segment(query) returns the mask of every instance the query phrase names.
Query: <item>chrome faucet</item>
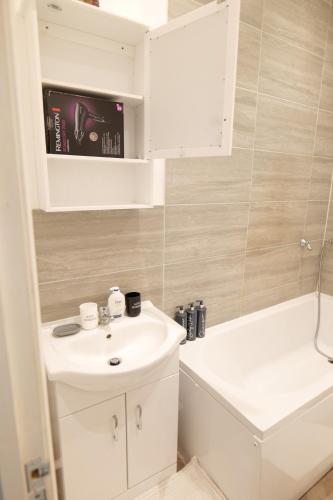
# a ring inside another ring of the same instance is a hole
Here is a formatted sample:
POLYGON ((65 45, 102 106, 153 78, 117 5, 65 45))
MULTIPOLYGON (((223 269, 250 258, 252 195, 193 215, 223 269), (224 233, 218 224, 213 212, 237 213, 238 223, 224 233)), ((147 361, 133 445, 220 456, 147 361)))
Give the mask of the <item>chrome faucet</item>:
POLYGON ((101 326, 105 326, 109 325, 112 320, 112 318, 108 306, 104 307, 99 307, 99 325, 101 326))
POLYGON ((106 339, 111 339, 112 337, 111 332, 111 328, 110 324, 113 320, 112 315, 111 317, 110 311, 108 306, 104 306, 106 307, 99 307, 99 324, 100 326, 104 331, 106 335, 106 339))
POLYGON ((310 241, 311 240, 307 240, 303 238, 300 241, 300 246, 301 248, 305 248, 310 251, 312 250, 312 247, 310 241))

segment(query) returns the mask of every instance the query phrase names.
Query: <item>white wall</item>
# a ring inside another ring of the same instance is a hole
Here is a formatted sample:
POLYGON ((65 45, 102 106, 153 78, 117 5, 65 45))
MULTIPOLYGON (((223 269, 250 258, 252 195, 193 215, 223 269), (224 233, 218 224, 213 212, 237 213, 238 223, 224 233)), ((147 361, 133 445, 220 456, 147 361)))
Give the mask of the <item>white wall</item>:
POLYGON ((108 10, 118 15, 123 16, 141 23, 146 24, 151 27, 159 26, 167 21, 168 0, 100 0, 100 7, 106 10, 108 10))

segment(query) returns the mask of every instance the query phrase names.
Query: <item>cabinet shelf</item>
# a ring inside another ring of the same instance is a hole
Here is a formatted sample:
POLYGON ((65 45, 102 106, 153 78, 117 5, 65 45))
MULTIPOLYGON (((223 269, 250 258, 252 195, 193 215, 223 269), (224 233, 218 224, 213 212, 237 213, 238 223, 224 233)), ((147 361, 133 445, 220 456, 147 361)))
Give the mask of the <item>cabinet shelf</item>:
POLYGON ((48 162, 63 162, 63 161, 72 163, 77 162, 82 162, 99 163, 122 164, 149 165, 149 160, 142 159, 126 158, 103 157, 87 156, 70 155, 52 154, 47 154, 47 158, 48 162))
POLYGON ((37 0, 38 16, 41 20, 66 27, 75 30, 122 43, 133 45, 137 45, 143 39, 144 35, 149 28, 145 25, 113 14, 100 8, 95 7, 77 0, 56 0, 51 3, 47 0, 37 0))
POLYGON ((130 204, 106 205, 90 205, 84 206, 86 205, 78 206, 54 206, 50 207, 45 211, 50 212, 64 212, 87 211, 91 211, 114 210, 118 210, 141 209, 147 209, 153 208, 153 205, 134 203, 130 204))
POLYGON ((82 92, 87 95, 97 96, 104 97, 123 102, 126 106, 136 107, 143 103, 143 96, 135 94, 127 93, 114 90, 105 89, 91 86, 72 83, 66 82, 50 79, 42 79, 42 86, 45 88, 52 88, 60 90, 79 93, 82 92))

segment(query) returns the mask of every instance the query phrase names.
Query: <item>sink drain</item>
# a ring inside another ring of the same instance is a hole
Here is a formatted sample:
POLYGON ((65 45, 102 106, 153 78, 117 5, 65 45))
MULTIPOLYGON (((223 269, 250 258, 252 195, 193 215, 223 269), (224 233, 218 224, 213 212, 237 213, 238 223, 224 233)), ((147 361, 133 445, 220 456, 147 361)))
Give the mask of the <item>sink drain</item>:
POLYGON ((116 366, 120 364, 121 363, 121 359, 116 357, 115 358, 111 358, 108 362, 109 365, 112 366, 116 366))

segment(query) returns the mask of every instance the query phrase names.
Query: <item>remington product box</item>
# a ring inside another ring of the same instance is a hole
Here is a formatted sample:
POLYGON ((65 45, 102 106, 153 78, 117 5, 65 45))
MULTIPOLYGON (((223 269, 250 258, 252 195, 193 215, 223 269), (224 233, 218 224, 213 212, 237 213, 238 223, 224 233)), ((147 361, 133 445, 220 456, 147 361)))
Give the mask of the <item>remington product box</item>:
POLYGON ((123 103, 115 102, 107 99, 62 92, 52 89, 44 89, 44 106, 47 152, 53 154, 95 156, 124 158, 124 130, 123 103))

